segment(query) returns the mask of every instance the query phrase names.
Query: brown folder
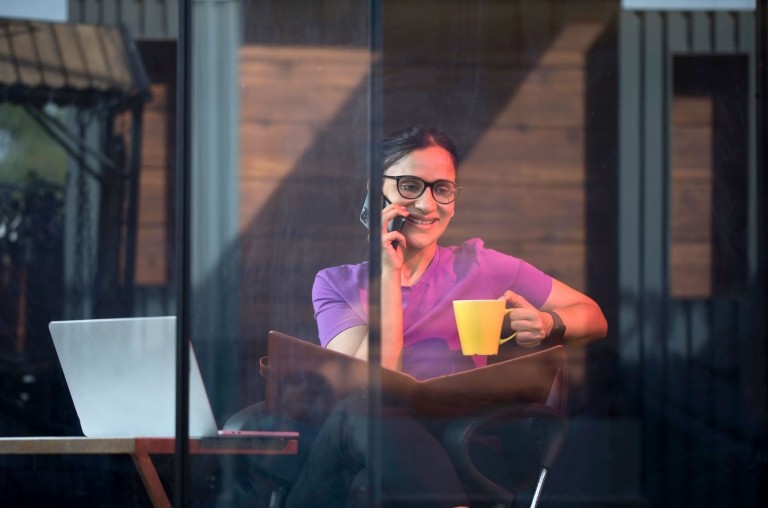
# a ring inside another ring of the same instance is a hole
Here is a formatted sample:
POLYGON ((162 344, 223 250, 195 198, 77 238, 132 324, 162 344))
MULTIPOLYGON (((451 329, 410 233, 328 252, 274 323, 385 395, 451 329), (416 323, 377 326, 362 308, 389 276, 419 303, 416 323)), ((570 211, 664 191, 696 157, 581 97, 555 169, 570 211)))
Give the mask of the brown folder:
MULTIPOLYGON (((454 416, 469 413, 489 407, 515 403, 546 403, 557 372, 564 366, 565 352, 563 345, 550 348, 484 367, 420 381, 407 374, 383 368, 381 372, 382 389, 399 394, 420 414, 434 416, 454 416)), ((314 396, 304 404, 327 404, 330 408, 349 394, 368 388, 369 366, 367 362, 276 331, 270 331, 268 337, 268 356, 261 359, 260 373, 266 378, 265 404, 268 410, 282 415, 298 399, 296 391, 311 389, 314 396)))

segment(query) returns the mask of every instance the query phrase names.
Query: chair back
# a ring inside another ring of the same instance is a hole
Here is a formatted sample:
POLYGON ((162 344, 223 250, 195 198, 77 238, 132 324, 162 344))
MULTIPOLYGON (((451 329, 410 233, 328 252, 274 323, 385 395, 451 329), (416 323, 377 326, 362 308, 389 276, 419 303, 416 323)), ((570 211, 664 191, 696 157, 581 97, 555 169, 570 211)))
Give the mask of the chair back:
MULTIPOLYGON (((515 403, 482 413, 454 420, 447 428, 442 438, 442 442, 470 496, 475 501, 485 503, 491 501, 502 506, 513 505, 520 491, 526 491, 541 481, 541 470, 547 471, 555 462, 567 434, 567 420, 565 414, 567 399, 567 355, 562 355, 561 365, 557 368, 545 403, 515 403), (498 456, 503 458, 501 467, 489 467, 481 457, 498 456), (489 456, 483 446, 477 447, 477 443, 489 443, 489 436, 496 451, 491 450, 489 456)), ((519 352, 512 357, 526 356, 523 352, 519 352)))

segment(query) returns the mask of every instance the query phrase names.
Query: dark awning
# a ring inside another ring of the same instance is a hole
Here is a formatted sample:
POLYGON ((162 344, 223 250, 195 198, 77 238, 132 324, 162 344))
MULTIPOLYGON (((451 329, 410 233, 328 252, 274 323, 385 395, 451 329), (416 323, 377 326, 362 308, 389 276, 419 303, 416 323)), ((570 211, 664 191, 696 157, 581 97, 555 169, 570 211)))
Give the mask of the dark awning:
POLYGON ((69 23, 60 23, 4 18, 0 18, 0 102, 44 104, 51 101, 61 105, 73 105, 84 108, 106 103, 111 107, 121 109, 134 100, 147 100, 149 96, 148 80, 132 39, 126 30, 120 27, 69 23))

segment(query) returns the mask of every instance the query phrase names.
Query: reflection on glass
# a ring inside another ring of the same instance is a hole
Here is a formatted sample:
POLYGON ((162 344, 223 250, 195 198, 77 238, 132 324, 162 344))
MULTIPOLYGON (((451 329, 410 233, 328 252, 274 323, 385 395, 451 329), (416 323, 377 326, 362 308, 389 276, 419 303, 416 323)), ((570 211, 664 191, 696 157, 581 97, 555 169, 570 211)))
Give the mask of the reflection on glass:
MULTIPOLYGON (((152 506, 149 492, 129 454, 10 454, 11 440, 24 436, 28 447, 47 445, 41 437, 81 438, 83 432, 47 326, 52 320, 174 315, 176 307, 176 99, 180 84, 192 88, 193 179, 191 339, 217 428, 299 432, 298 447, 275 448, 271 454, 194 454, 190 459, 193 502, 213 506, 267 506, 271 496, 286 501, 309 453, 326 459, 334 455, 313 450, 309 439, 338 407, 350 413, 360 401, 338 402, 334 383, 350 383, 355 376, 332 361, 321 373, 287 372, 279 390, 268 383, 268 333, 276 329, 329 356, 346 330, 360 340, 367 322, 362 308, 353 328, 339 329, 312 305, 316 274, 366 261, 369 233, 359 222, 369 171, 371 100, 382 100, 384 133, 415 124, 433 126, 453 137, 461 157, 457 175, 427 175, 398 165, 387 174, 455 181, 463 189, 442 215, 418 208, 441 188, 402 194, 388 178, 382 190, 393 203, 384 213, 408 215, 403 231, 376 240, 398 255, 438 238, 438 250, 482 237, 485 248, 520 258, 598 302, 610 324, 607 339, 566 350, 567 436, 542 491, 542 504, 591 505, 597 500, 619 504, 764 506, 766 402, 763 292, 762 163, 757 157, 759 69, 756 2, 719 2, 709 10, 619 0, 385 0, 379 20, 371 20, 369 3, 352 0, 289 2, 270 0, 193 1, 195 42, 192 83, 176 82, 177 2, 158 0, 66 2, 67 22, 31 31, 29 23, 9 32, 6 18, 0 19, 0 388, 0 505, 16 506, 94 505, 152 506), (56 58, 97 53, 120 38, 100 37, 119 23, 125 24, 151 93, 125 110, 116 106, 99 73, 119 68, 119 54, 57 74, 56 58), (370 97, 370 23, 383 26, 382 97, 370 97), (263 410, 273 390, 292 411, 277 418, 263 410), (432 219, 452 214, 450 226, 433 238, 426 234, 432 219), (24 63, 37 62, 23 80, 12 76, 24 63), (43 74, 44 86, 36 87, 30 77, 43 74), (81 86, 90 75, 98 77, 96 85, 81 86)), ((385 364, 419 388, 445 374, 482 374, 473 357, 458 354, 458 337, 452 354, 443 340, 406 342, 407 355, 388 355, 385 364), (449 362, 425 361, 444 353, 449 362)), ((435 326, 451 327, 452 311, 406 294, 403 315, 407 326, 422 317, 425 335, 444 335, 435 326)), ((163 450, 151 455, 157 481, 171 493, 176 464, 163 450)), ((451 480, 433 486, 446 504, 451 480)), ((485 444, 502 442, 504 436, 488 429, 485 444)), ((530 502, 531 488, 515 494, 520 505, 530 502)), ((383 457, 384 464, 400 451, 390 446, 383 457)), ((462 449, 439 443, 452 457, 462 449)), ((508 455, 524 456, 526 441, 508 455)), ((564 325, 572 332, 575 326, 563 311, 564 325)), ((445 430, 463 431, 445 418, 445 430)), ((384 411, 403 409, 388 401, 384 411)))

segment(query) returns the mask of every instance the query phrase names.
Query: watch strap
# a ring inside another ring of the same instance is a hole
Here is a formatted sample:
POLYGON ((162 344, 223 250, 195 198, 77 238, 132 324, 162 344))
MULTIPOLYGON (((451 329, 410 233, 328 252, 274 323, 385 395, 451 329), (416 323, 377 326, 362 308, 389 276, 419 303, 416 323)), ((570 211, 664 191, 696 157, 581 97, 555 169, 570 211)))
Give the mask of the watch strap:
POLYGON ((560 317, 556 312, 552 311, 544 311, 552 317, 553 321, 553 325, 547 338, 549 340, 557 341, 561 341, 564 337, 566 329, 565 325, 560 317))

